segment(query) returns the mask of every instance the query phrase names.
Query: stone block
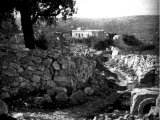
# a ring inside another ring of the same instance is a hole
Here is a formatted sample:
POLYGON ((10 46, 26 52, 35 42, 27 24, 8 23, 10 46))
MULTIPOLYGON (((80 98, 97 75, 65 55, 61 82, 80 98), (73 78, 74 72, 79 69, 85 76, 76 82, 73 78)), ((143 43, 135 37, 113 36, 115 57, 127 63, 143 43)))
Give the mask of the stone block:
POLYGON ((37 86, 37 82, 32 82, 32 86, 36 87, 37 86))
POLYGON ((20 85, 20 87, 24 87, 27 86, 28 82, 21 82, 20 85))
POLYGON ((48 67, 50 66, 53 60, 50 58, 46 58, 48 59, 44 59, 42 63, 44 63, 42 64, 48 67))
POLYGON ((52 80, 52 76, 50 74, 48 75, 46 74, 42 76, 42 80, 52 80))
POLYGON ((67 89, 63 87, 55 87, 56 94, 57 93, 63 92, 67 93, 67 89))
POLYGON ((52 97, 53 95, 54 97, 56 93, 55 89, 49 89, 51 90, 47 90, 47 94, 52 97))
POLYGON ((14 87, 18 87, 19 85, 19 83, 17 82, 13 82, 12 85, 14 87))
POLYGON ((28 54, 28 52, 26 51, 18 51, 16 54, 17 57, 21 58, 22 57, 26 57, 28 54))
POLYGON ((45 67, 44 74, 50 74, 51 73, 50 69, 46 68, 45 67))
POLYGON ((59 86, 64 87, 62 86, 67 86, 69 84, 69 80, 68 77, 64 76, 56 76, 54 79, 54 80, 59 86))
POLYGON ((55 70, 60 70, 60 66, 57 61, 54 61, 52 65, 55 70))
POLYGON ((88 95, 93 95, 94 94, 94 90, 90 87, 86 87, 84 90, 84 93, 88 95))
POLYGON ((40 82, 41 78, 42 77, 38 75, 34 75, 33 74, 32 81, 36 82, 40 82))
POLYGON ((34 104, 38 105, 42 105, 45 101, 44 97, 35 97, 33 103, 34 101, 34 104))
POLYGON ((32 66, 29 66, 28 65, 27 70, 33 71, 37 71, 35 70, 37 69, 32 66))
POLYGON ((15 69, 11 67, 8 68, 2 71, 3 76, 4 75, 13 76, 17 76, 17 72, 16 69, 15 69))
POLYGON ((79 90, 75 92, 70 96, 70 102, 73 104, 77 104, 83 102, 85 100, 85 96, 82 90, 79 90))
POLYGON ((40 65, 38 68, 38 70, 43 71, 44 73, 45 67, 44 65, 40 65))
POLYGON ((51 87, 52 88, 56 87, 56 83, 52 80, 48 80, 47 82, 47 86, 51 87))
POLYGON ((57 101, 62 102, 66 102, 68 99, 68 94, 67 96, 66 92, 61 92, 57 94, 55 98, 56 98, 57 101))
POLYGON ((18 67, 18 71, 19 73, 24 71, 24 70, 22 67, 18 67))
POLYGON ((62 69, 67 69, 69 67, 68 63, 63 63, 62 65, 62 69))
POLYGON ((33 57, 34 62, 38 64, 40 64, 42 62, 42 58, 38 57, 33 57))

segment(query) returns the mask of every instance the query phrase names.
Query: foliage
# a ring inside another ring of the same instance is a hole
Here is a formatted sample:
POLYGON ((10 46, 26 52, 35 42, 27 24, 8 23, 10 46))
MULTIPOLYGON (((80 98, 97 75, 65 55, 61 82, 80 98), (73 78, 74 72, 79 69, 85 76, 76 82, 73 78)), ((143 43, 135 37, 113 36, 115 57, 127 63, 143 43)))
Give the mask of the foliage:
POLYGON ((93 45, 99 40, 95 37, 88 37, 90 38, 77 39, 72 39, 76 42, 74 43, 84 44, 88 46, 89 47, 95 46, 93 45))
POLYGON ((46 37, 47 36, 43 33, 41 34, 40 34, 38 38, 35 42, 36 42, 36 45, 38 48, 47 49, 48 44, 47 46, 48 43, 46 37))
POLYGON ((127 45, 132 46, 142 45, 142 42, 138 40, 135 36, 136 35, 123 34, 122 37, 124 41, 127 45))
POLYGON ((144 50, 152 50, 156 48, 155 45, 151 44, 152 45, 146 45, 140 49, 144 50))
POLYGON ((108 34, 108 38, 104 41, 108 41, 106 42, 111 46, 115 45, 114 44, 113 39, 113 37, 118 34, 109 32, 108 34))
MULTIPOLYGON (((75 1, 73 0, 34 0, 15 0, 9 1, 11 0, 4 0, 0 5, 0 18, 3 18, 8 15, 12 13, 14 9, 20 11, 21 17, 21 22, 24 35, 25 44, 27 48, 34 49, 36 44, 35 40, 34 39, 34 34, 32 25, 35 23, 38 18, 39 18, 44 21, 44 20, 48 20, 46 21, 51 24, 55 21, 57 16, 61 14, 63 19, 67 19, 68 17, 72 16, 75 11, 74 4, 75 6, 75 1)), ((41 49, 45 49, 44 50, 48 47, 45 47, 41 49)), ((0 24, 2 21, 2 19, 0 19, 0 24)))
POLYGON ((2 20, 0 30, 0 44, 7 44, 9 42, 9 38, 18 32, 18 29, 15 23, 14 24, 13 16, 8 16, 7 18, 2 20))
POLYGON ((107 41, 101 41, 103 40, 99 41, 95 44, 94 45, 94 49, 99 50, 97 51, 104 50, 108 47, 110 46, 108 45, 107 41))

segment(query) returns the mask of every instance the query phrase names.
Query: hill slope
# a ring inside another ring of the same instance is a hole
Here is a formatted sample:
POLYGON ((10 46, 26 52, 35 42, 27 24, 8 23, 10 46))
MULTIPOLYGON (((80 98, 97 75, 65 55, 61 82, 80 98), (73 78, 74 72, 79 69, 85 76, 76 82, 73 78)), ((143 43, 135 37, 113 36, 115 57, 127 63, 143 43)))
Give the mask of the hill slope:
POLYGON ((65 22, 60 22, 58 26, 57 25, 57 29, 65 31, 70 31, 73 29, 77 29, 77 27, 81 27, 85 29, 102 29, 106 31, 107 32, 113 32, 119 34, 123 34, 127 33, 129 34, 133 34, 138 38, 143 41, 148 42, 152 42, 158 39, 159 33, 158 35, 159 29, 159 16, 149 15, 145 15, 147 16, 135 16, 123 17, 113 18, 95 19, 76 18, 72 18, 72 19, 65 22))

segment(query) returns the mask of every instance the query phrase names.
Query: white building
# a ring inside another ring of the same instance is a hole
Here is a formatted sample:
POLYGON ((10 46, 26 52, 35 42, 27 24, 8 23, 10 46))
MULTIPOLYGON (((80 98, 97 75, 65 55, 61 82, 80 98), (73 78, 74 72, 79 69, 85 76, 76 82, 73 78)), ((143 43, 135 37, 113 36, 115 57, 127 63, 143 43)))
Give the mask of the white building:
POLYGON ((72 38, 83 39, 81 38, 95 37, 102 39, 106 38, 105 37, 105 35, 104 30, 83 30, 80 28, 76 29, 78 30, 72 30, 72 38))

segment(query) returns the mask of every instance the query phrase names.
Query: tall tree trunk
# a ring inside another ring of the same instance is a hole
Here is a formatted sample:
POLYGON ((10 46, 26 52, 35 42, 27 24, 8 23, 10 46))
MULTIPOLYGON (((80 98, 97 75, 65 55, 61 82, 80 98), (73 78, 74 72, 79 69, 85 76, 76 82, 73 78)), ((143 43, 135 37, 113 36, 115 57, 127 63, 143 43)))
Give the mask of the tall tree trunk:
POLYGON ((35 49, 35 45, 34 34, 32 24, 30 12, 29 13, 30 7, 26 4, 24 5, 23 6, 20 10, 21 16, 21 20, 22 28, 24 36, 25 46, 30 49, 35 49))

